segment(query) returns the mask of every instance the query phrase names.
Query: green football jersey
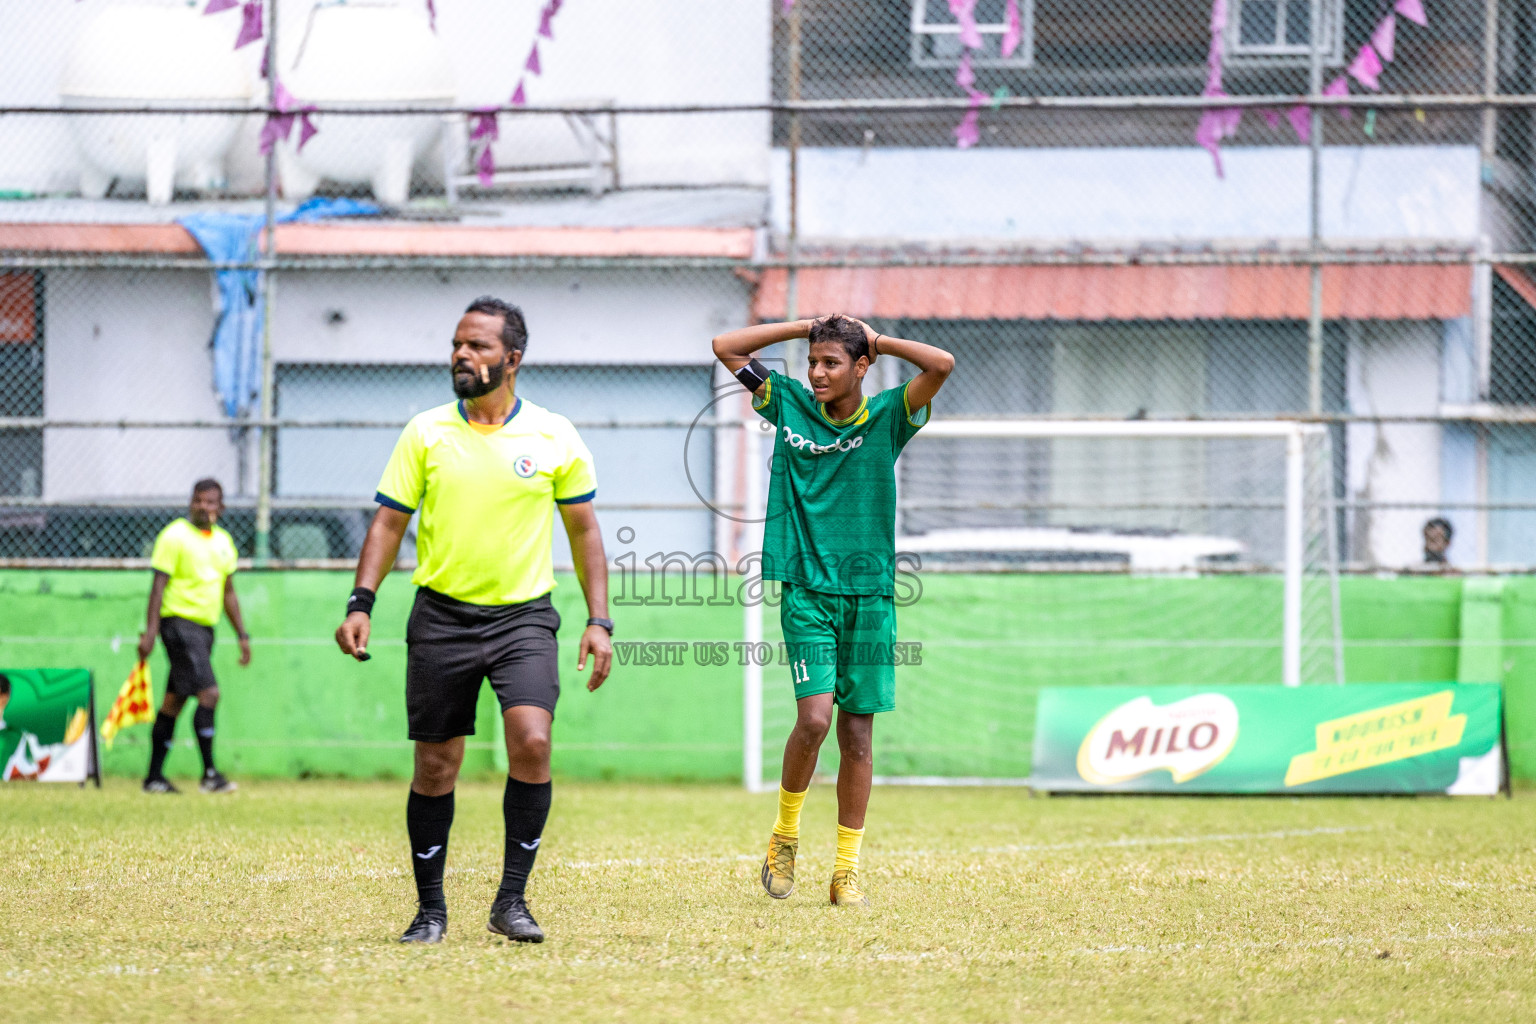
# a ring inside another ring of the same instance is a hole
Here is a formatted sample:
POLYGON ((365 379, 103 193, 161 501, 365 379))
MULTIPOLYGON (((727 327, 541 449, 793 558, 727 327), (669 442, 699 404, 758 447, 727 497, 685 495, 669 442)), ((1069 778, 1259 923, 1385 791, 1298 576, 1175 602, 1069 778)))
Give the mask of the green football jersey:
POLYGON ((928 420, 929 408, 908 409, 905 384, 867 397, 847 421, 833 421, 804 384, 774 371, 753 408, 776 427, 763 547, 763 577, 831 594, 894 595, 895 461, 902 448, 928 420))

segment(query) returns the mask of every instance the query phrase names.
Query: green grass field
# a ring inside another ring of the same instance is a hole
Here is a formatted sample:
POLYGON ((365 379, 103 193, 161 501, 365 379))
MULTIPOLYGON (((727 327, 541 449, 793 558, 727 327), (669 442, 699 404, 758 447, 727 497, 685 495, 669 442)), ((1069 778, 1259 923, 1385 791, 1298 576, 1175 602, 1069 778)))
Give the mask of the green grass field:
POLYGON ((1536 799, 1046 799, 1015 790, 877 789, 865 846, 865 880, 875 904, 867 913, 826 906, 833 842, 833 792, 818 786, 806 806, 799 889, 787 902, 770 901, 756 881, 773 799, 723 787, 562 784, 529 896, 550 938, 543 946, 511 947, 483 930, 500 866, 500 783, 461 784, 449 866, 450 938, 439 948, 402 948, 393 942, 413 910, 403 828, 404 786, 397 783, 251 783, 233 797, 146 798, 125 781, 110 780, 104 792, 16 785, 0 788, 0 1018, 17 1021, 492 1020, 526 1011, 543 1020, 1266 1021, 1532 1021, 1536 1015, 1536 799))

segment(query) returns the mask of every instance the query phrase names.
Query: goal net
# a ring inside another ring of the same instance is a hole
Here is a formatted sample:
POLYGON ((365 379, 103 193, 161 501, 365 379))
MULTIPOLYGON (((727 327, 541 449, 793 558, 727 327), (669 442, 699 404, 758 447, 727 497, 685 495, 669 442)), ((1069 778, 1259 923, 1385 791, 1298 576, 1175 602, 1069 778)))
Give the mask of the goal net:
MULTIPOLYGON (((1228 422, 948 420, 932 422, 908 445, 898 465, 897 711, 879 716, 875 732, 876 776, 886 783, 1023 782, 1029 775, 1037 693, 1044 686, 1343 682, 1332 445, 1327 426, 1275 421, 1228 422)), ((750 788, 772 788, 795 713, 789 670, 780 657, 762 668, 747 667, 744 778, 750 788)), ((747 638, 780 645, 777 607, 748 610, 747 638)), ((827 737, 817 775, 830 778, 837 770, 836 737, 827 737)))

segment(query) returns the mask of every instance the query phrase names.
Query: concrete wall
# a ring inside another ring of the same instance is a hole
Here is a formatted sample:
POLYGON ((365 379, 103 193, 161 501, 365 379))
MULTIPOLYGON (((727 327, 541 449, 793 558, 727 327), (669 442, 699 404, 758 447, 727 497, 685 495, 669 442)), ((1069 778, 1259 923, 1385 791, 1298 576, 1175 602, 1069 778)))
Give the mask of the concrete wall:
MULTIPOLYGON (((1223 151, 1226 178, 1216 178, 1208 153, 1193 145, 1184 148, 954 149, 805 149, 799 164, 800 230, 805 239, 891 239, 952 242, 969 239, 997 244, 1018 242, 1249 239, 1304 239, 1308 232, 1308 153, 1301 147, 1228 148, 1223 151)), ((1474 147, 1327 147, 1323 159, 1323 231, 1330 240, 1472 240, 1478 236, 1479 157, 1474 147)), ((773 213, 775 231, 787 231, 787 154, 774 150, 773 213)))
MULTIPOLYGON (((600 364, 614 368, 599 380, 604 388, 626 389, 624 366, 651 364, 708 366, 710 337, 747 319, 748 286, 729 272, 574 271, 516 273, 471 272, 290 274, 280 278, 272 341, 278 363, 447 364, 453 328, 466 303, 479 294, 494 293, 522 304, 530 326, 529 365, 600 364)), ((209 338, 215 321, 209 279, 205 272, 69 270, 46 274, 45 412, 49 417, 92 420, 217 419, 223 415, 213 387, 209 338)), ((179 501, 192 478, 217 474, 238 494, 241 462, 237 442, 225 430, 161 430, 79 431, 52 429, 45 437, 44 498, 53 501, 170 497, 179 501)), ((698 400, 676 406, 663 400, 642 417, 691 419, 700 412, 698 400)), ((372 418, 403 418, 415 409, 377 409, 372 418)), ((253 463, 246 459, 247 486, 254 486, 253 463)), ((444 374, 441 401, 452 398, 444 374)), ((693 497, 682 488, 675 501, 693 497)))
MULTIPOLYGON (((770 6, 766 3, 707 0, 633 0, 623 4, 566 4, 554 25, 555 38, 540 45, 544 75, 530 78, 526 93, 531 104, 553 104, 589 99, 610 99, 632 105, 697 102, 758 103, 769 99, 770 6)), ((620 126, 622 171, 626 184, 767 183, 768 123, 763 114, 625 118, 620 126)), ((507 103, 536 31, 541 0, 438 0, 438 33, 453 62, 462 106, 507 103)), ((8 4, 4 33, 0 33, 0 102, 23 104, 57 104, 60 72, 73 39, 96 12, 114 0, 89 0, 79 3, 8 4)), ((63 118, 38 116, 0 119, 0 189, 71 191, 78 185, 78 160, 63 118)), ((256 124, 249 124, 232 148, 228 169, 235 188, 253 189, 262 173, 255 145, 256 124)), ((313 0, 281 0, 279 36, 287 63, 299 44, 313 0)), ((214 16, 226 21, 231 46, 240 22, 238 10, 214 16)), ((254 72, 260 48, 252 45, 241 52, 254 72)), ((402 0, 402 6, 426 13, 422 0, 402 0)), ((172 0, 138 0, 166 5, 172 0)))
MULTIPOLYGON (((1351 561, 1393 567, 1408 566, 1422 561, 1422 524, 1436 513, 1441 487, 1441 426, 1433 423, 1353 423, 1347 426, 1348 477, 1347 494, 1351 500, 1399 503, 1423 502, 1423 508, 1355 511, 1349 517, 1351 561)), ((1383 323, 1355 322, 1348 324, 1347 393, 1349 410, 1362 415, 1433 415, 1437 411, 1441 388, 1440 382, 1442 329, 1438 322, 1383 323)))

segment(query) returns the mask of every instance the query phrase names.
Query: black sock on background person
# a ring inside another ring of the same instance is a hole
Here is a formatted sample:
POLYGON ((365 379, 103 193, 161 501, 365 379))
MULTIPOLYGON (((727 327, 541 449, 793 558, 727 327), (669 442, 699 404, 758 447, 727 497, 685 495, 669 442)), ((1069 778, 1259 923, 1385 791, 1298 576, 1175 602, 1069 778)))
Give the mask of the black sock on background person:
POLYGON ((410 790, 407 808, 407 826, 412 854, 412 865, 421 909, 447 910, 443 887, 447 845, 454 813, 454 795, 452 791, 441 796, 426 796, 410 790))
POLYGON ((150 764, 147 779, 163 778, 163 769, 166 758, 172 745, 176 717, 162 712, 158 713, 152 727, 150 764))
POLYGON ((215 732, 214 719, 214 709, 199 705, 193 713, 193 723, 202 758, 205 775, 212 774, 215 770, 213 755, 213 745, 215 732))
POLYGON ((497 901, 513 896, 522 897, 540 844, 552 801, 552 782, 524 783, 508 776, 504 795, 503 810, 506 829, 506 843, 503 878, 496 897, 497 901))

